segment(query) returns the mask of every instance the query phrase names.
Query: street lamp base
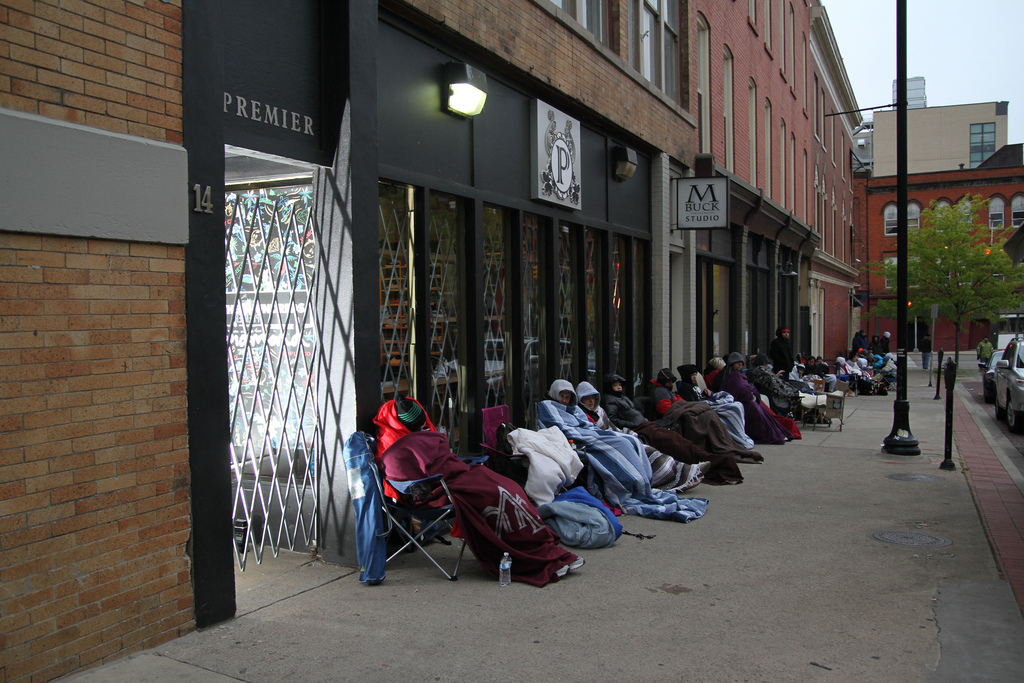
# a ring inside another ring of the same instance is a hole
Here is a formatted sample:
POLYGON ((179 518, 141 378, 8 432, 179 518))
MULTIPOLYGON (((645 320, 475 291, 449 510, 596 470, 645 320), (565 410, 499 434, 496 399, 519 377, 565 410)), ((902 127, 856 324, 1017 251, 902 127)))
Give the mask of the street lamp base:
POLYGON ((940 465, 940 470, 952 471, 956 471, 956 467, 952 460, 943 460, 940 465))
POLYGON ((908 400, 898 400, 894 401, 894 420, 892 431, 883 441, 882 451, 891 455, 910 456, 920 455, 919 442, 910 431, 909 416, 910 405, 908 400))

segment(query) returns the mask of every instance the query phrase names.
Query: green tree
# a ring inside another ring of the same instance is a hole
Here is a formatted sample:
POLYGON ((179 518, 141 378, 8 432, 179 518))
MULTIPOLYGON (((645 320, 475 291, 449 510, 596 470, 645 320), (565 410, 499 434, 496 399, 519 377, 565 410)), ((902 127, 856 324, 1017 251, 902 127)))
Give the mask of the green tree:
MULTIPOLYGON (((987 211, 987 203, 978 196, 967 196, 955 206, 940 206, 933 202, 929 209, 922 211, 920 228, 908 230, 908 301, 912 304, 908 313, 909 321, 920 315, 930 315, 932 304, 937 304, 939 314, 955 324, 955 361, 959 367, 960 336, 964 326, 975 320, 999 318, 1003 310, 1018 308, 1024 295, 1019 291, 1024 285, 1024 269, 1014 267, 1002 246, 1014 230, 992 231, 980 214, 987 211)), ((897 264, 894 260, 870 264, 873 271, 884 275, 895 294, 897 278, 897 264)), ((896 318, 896 299, 879 301, 876 310, 879 315, 896 318)))

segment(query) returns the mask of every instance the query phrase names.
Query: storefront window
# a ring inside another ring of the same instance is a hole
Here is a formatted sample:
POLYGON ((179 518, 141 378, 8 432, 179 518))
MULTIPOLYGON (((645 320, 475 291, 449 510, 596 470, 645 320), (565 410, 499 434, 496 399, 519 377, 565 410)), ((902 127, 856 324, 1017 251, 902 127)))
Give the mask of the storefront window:
POLYGON ((413 220, 413 187, 380 182, 379 187, 380 312, 381 384, 381 403, 409 393, 412 360, 410 355, 411 329, 411 309, 410 250, 413 220))
POLYGON ((613 345, 613 354, 608 364, 608 371, 614 373, 620 373, 620 352, 622 337, 621 331, 623 308, 622 291, 624 284, 621 275, 623 271, 621 261, 622 256, 626 253, 625 237, 618 237, 613 240, 612 269, 611 273, 612 281, 612 302, 611 311, 612 319, 611 330, 613 345))
POLYGON ((522 394, 524 405, 523 414, 527 416, 528 424, 534 424, 535 417, 534 403, 542 398, 540 383, 541 363, 543 340, 540 333, 541 313, 540 248, 539 250, 540 228, 538 217, 526 214, 523 219, 522 252, 522 271, 521 275, 523 307, 523 362, 526 386, 522 394))
POLYGON ((559 354, 560 359, 558 377, 572 382, 574 378, 573 355, 574 328, 576 323, 575 289, 573 279, 573 251, 569 226, 562 225, 558 235, 558 270, 559 354))
POLYGON ((506 382, 510 376, 507 364, 505 310, 505 256, 506 212, 498 207, 485 206, 483 219, 484 233, 484 309, 486 333, 484 339, 484 373, 486 385, 485 406, 490 407, 505 404, 506 382))
POLYGON ((433 193, 430 198, 429 219, 429 271, 428 275, 429 299, 428 329, 431 367, 433 371, 431 383, 431 413, 438 428, 448 434, 451 443, 457 443, 460 411, 458 396, 459 372, 458 345, 459 297, 459 262, 457 245, 462 231, 462 204, 456 197, 433 193))
POLYGON ((650 341, 645 333, 648 314, 648 305, 646 293, 646 288, 648 283, 647 254, 648 243, 634 240, 633 288, 632 329, 635 366, 633 381, 634 396, 644 394, 646 389, 643 385, 647 379, 648 359, 650 355, 650 341))
POLYGON ((586 328, 587 380, 598 387, 600 383, 596 381, 598 360, 605 361, 598 352, 598 346, 601 342, 602 323, 603 319, 600 293, 599 272, 596 264, 600 258, 599 251, 599 243, 594 231, 588 229, 585 234, 586 303, 587 324, 586 328))

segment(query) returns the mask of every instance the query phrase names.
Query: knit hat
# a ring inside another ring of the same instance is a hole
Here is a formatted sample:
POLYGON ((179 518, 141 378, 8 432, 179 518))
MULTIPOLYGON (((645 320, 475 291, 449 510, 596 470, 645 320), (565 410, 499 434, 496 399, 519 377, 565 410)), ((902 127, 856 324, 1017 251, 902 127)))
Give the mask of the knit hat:
POLYGON ((660 383, 671 382, 677 381, 677 378, 668 367, 660 369, 655 379, 660 383))
POLYGON ((403 397, 399 397, 395 402, 396 416, 400 422, 412 431, 420 431, 426 423, 426 416, 420 404, 411 398, 403 397))
POLYGON ((745 363, 747 361, 742 354, 738 352, 732 352, 726 360, 726 364, 730 366, 737 362, 741 362, 745 363))
POLYGON ((884 331, 886 332, 883 332, 882 336, 886 338, 889 338, 891 335, 889 331, 884 331))
POLYGON ((696 365, 690 364, 684 364, 676 367, 678 372, 679 372, 680 376, 688 384, 692 375, 699 372, 699 370, 696 365))

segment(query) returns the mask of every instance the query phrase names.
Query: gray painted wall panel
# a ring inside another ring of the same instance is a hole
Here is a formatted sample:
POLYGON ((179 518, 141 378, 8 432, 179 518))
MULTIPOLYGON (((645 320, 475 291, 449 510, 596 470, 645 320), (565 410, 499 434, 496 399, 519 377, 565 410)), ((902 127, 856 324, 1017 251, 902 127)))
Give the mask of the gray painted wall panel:
POLYGON ((184 147, 102 130, 0 108, 0 230, 180 245, 188 242, 188 213, 187 156, 184 147))

